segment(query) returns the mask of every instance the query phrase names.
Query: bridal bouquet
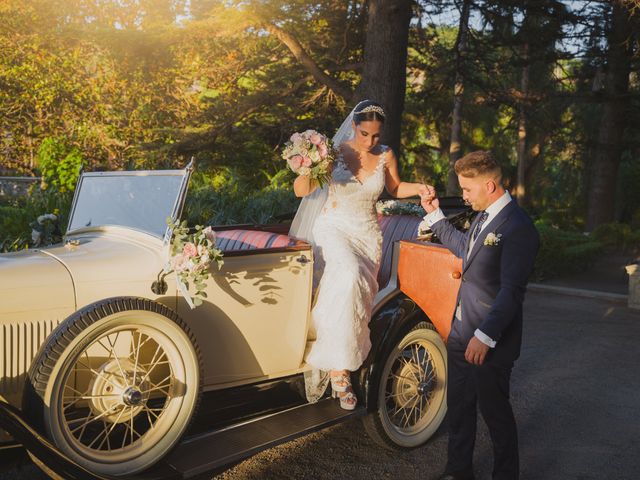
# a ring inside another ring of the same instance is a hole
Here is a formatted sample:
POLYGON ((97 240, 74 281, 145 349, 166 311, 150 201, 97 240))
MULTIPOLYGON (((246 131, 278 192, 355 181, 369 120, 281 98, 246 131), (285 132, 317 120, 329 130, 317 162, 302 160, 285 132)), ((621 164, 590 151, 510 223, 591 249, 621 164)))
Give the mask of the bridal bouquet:
POLYGON ((330 178, 331 166, 335 158, 335 152, 330 140, 325 136, 314 130, 306 130, 305 132, 299 133, 294 133, 286 143, 281 156, 286 160, 290 169, 298 175, 309 175, 311 179, 317 181, 320 186, 329 182, 330 178))
POLYGON ((170 273, 176 273, 178 286, 184 298, 192 309, 202 304, 203 299, 207 297, 205 290, 207 281, 209 277, 209 265, 215 260, 219 269, 224 264, 222 251, 215 247, 216 233, 209 227, 204 228, 199 225, 195 226, 195 233, 189 233, 189 228, 186 221, 175 223, 169 218, 166 222, 173 231, 173 235, 170 247, 170 260, 158 276, 158 280, 152 284, 152 290, 156 293, 165 293, 167 288, 163 278, 170 273), (194 285, 196 291, 192 299, 188 291, 190 283, 194 285))

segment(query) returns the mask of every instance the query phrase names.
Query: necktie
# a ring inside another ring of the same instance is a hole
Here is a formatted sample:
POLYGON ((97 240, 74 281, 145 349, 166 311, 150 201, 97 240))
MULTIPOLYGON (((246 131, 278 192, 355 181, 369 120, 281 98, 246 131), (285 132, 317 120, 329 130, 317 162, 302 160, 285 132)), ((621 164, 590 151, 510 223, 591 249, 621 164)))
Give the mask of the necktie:
POLYGON ((483 211, 480 216, 479 220, 474 230, 472 237, 474 241, 476 240, 481 230, 483 224, 486 220, 488 217, 488 213, 485 211, 483 211))

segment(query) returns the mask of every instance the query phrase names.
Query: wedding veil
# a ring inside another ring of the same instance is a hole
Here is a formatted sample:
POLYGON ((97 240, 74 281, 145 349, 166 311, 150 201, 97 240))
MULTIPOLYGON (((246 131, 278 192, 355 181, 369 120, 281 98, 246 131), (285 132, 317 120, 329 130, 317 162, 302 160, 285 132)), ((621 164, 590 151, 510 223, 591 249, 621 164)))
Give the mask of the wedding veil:
MULTIPOLYGON (((329 189, 329 185, 325 184, 322 188, 318 188, 312 193, 304 197, 301 202, 292 223, 289 233, 290 236, 313 243, 313 237, 312 230, 316 219, 319 215, 327 200, 329 189)), ((352 125, 355 107, 345 119, 333 137, 332 142, 335 148, 339 148, 340 144, 353 138, 353 130, 352 125)))
MULTIPOLYGON (((313 291, 315 291, 324 267, 324 262, 320 248, 315 245, 312 232, 315 221, 321 212, 327 200, 330 186, 326 184, 321 188, 317 188, 313 193, 304 197, 301 202, 291 225, 289 235, 296 238, 305 240, 312 244, 314 253, 313 291)), ((305 390, 306 398, 311 403, 317 402, 323 395, 330 380, 329 372, 313 368, 304 372, 305 390)), ((340 144, 352 138, 353 134, 352 125, 355 107, 343 122, 332 139, 334 147, 339 148, 340 144)))

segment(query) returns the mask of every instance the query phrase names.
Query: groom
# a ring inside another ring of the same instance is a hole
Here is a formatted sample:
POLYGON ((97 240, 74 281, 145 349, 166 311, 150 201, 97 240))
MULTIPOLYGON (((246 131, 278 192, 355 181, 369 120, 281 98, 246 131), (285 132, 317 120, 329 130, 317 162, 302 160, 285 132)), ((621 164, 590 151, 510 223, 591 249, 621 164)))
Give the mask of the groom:
POLYGON ((514 361, 519 357, 522 333, 522 307, 527 281, 532 269, 539 245, 538 233, 529 217, 512 199, 503 186, 501 168, 490 151, 475 151, 455 162, 455 169, 463 194, 463 199, 479 212, 466 234, 456 230, 444 217, 433 187, 429 186, 420 201, 427 212, 425 220, 447 248, 463 261, 462 281, 448 342, 448 390, 447 394, 449 429, 448 460, 445 472, 439 480, 469 480, 474 479, 472 461, 476 431, 476 404, 488 427, 493 445, 494 457, 493 480, 513 480, 519 477, 519 460, 516 425, 509 399, 510 376, 514 361))

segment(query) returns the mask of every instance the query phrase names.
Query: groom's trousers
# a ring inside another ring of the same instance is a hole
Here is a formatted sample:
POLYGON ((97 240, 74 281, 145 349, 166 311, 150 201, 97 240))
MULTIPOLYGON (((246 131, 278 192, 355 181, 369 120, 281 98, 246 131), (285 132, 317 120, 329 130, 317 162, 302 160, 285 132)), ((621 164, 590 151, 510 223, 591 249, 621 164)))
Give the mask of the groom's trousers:
POLYGON ((484 364, 479 366, 468 363, 464 357, 464 351, 458 345, 448 345, 448 389, 447 393, 449 436, 447 472, 458 474, 462 477, 471 477, 473 470, 472 461, 476 435, 477 405, 488 427, 493 445, 494 457, 493 480, 517 480, 519 476, 519 465, 517 429, 509 397, 510 378, 512 368, 492 364, 489 355, 484 364))

